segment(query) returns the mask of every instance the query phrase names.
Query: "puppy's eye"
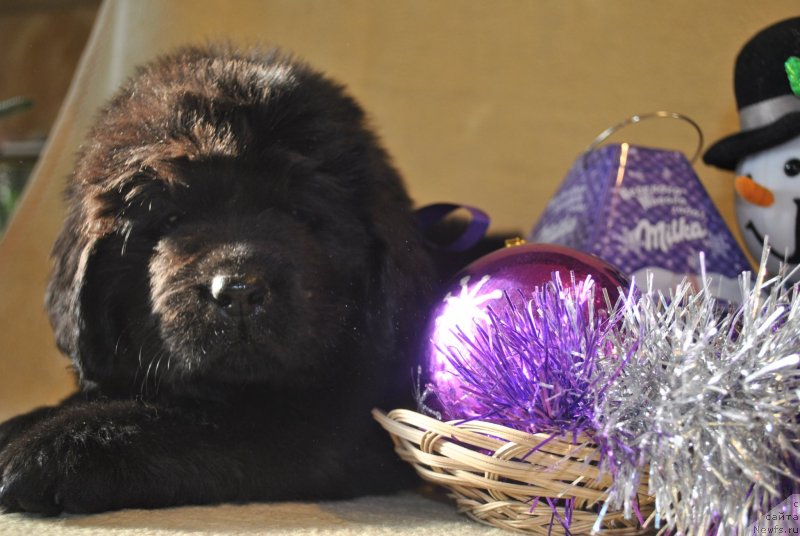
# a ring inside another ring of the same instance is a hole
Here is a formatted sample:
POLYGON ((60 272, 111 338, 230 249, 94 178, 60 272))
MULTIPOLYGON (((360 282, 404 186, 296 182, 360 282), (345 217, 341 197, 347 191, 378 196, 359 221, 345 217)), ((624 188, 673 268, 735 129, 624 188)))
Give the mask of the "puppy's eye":
POLYGON ((304 223, 308 226, 313 229, 320 227, 322 223, 320 218, 313 214, 296 209, 292 209, 290 212, 292 217, 297 220, 304 223))
POLYGON ((784 165, 784 173, 790 177, 794 177, 800 174, 800 159, 794 158, 788 160, 784 165))
POLYGON ((167 231, 172 229, 177 225, 180 220, 180 214, 175 213, 169 215, 162 220, 161 227, 162 231, 167 231))

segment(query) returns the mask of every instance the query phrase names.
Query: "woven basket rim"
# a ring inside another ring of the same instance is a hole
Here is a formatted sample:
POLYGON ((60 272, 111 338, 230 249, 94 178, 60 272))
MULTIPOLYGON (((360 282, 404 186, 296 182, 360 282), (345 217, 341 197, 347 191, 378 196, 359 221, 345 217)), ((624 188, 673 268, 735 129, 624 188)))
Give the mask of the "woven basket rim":
MULTIPOLYGON (((459 510, 477 521, 510 530, 535 534, 557 534, 564 530, 554 519, 554 515, 567 516, 567 504, 572 504, 569 534, 590 534, 598 521, 598 512, 605 502, 612 477, 598 468, 599 450, 589 434, 530 433, 479 420, 453 420, 445 422, 408 409, 395 409, 387 413, 375 408, 372 415, 390 435, 399 456, 414 467, 423 480, 445 487, 456 501, 459 510)), ((626 520, 623 511, 606 511, 601 521, 602 534, 631 536, 653 533, 654 499, 647 494, 647 482, 644 478, 639 487, 638 508, 646 520, 642 526, 635 517, 626 520)))

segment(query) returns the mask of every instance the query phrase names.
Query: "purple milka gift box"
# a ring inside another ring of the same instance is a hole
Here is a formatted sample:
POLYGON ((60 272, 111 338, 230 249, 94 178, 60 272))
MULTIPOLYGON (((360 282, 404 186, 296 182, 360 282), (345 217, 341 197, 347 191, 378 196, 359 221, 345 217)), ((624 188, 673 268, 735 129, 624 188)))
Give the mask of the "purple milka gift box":
POLYGON ((738 277, 742 272, 751 270, 751 266, 684 155, 680 152, 648 148, 627 144, 615 144, 604 146, 583 155, 577 160, 531 233, 529 241, 560 244, 597 255, 634 277, 639 288, 646 288, 646 273, 652 272, 655 289, 666 293, 686 277, 699 286, 701 275, 700 252, 704 257, 706 277, 710 279, 712 292, 721 299, 737 303, 740 295, 738 277))

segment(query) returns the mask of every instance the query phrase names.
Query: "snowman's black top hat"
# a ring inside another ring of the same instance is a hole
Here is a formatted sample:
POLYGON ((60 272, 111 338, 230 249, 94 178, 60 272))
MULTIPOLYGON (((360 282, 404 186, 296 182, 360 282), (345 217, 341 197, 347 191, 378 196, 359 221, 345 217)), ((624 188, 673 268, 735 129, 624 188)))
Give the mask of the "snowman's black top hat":
POLYGON ((741 159, 749 155, 778 145, 800 135, 800 17, 779 22, 759 32, 740 51, 735 65, 734 85, 742 132, 723 138, 709 148, 702 158, 706 163, 724 169, 733 170, 741 159))

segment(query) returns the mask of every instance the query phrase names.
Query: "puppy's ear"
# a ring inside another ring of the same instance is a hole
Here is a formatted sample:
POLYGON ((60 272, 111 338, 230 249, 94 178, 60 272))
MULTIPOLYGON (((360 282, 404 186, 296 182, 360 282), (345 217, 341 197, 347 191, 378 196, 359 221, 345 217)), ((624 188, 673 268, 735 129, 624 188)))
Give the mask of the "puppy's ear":
POLYGON ((376 273, 377 277, 372 286, 370 299, 372 310, 382 313, 373 316, 373 320, 382 323, 374 327, 380 331, 378 340, 385 341, 385 347, 393 352, 388 357, 392 362, 393 373, 382 377, 391 383, 381 386, 385 393, 402 402, 412 393, 409 384, 420 348, 419 340, 425 324, 435 281, 433 262, 424 244, 421 231, 411 209, 411 203, 403 188, 401 180, 394 170, 386 167, 384 180, 378 181, 379 187, 375 193, 376 202, 371 205, 372 234, 378 244, 376 273))
POLYGON ((88 350, 89 342, 85 332, 89 321, 84 316, 82 309, 82 296, 86 283, 86 273, 97 243, 97 237, 91 233, 79 204, 68 203, 71 209, 56 240, 52 253, 53 267, 45 298, 48 315, 55 334, 56 343, 60 350, 71 358, 83 383, 84 377, 83 364, 88 350))

